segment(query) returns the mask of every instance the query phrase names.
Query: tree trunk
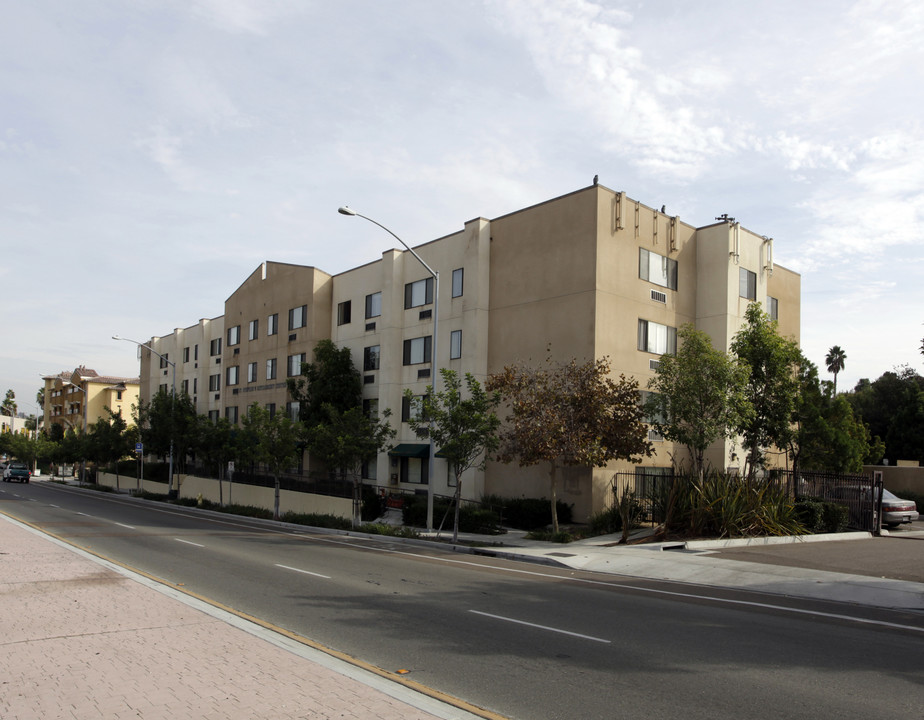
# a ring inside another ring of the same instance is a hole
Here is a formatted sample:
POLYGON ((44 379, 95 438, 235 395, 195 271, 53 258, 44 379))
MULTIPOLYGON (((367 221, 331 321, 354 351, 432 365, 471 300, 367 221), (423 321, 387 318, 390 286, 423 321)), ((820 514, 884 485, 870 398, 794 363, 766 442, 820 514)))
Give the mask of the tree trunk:
POLYGON ((361 483, 360 478, 354 476, 353 487, 353 513, 352 526, 355 531, 362 523, 361 516, 361 483))
POLYGON ((552 524, 553 528, 553 534, 557 535, 559 531, 559 526, 557 514, 557 467, 555 462, 550 462, 550 485, 551 507, 552 524))
POLYGON ((279 520, 280 492, 280 483, 278 474, 274 474, 274 507, 273 520, 279 520))
POLYGON ((461 486, 461 478, 457 474, 456 479, 455 506, 454 511, 454 521, 452 542, 457 543, 458 539, 458 535, 460 512, 461 486))

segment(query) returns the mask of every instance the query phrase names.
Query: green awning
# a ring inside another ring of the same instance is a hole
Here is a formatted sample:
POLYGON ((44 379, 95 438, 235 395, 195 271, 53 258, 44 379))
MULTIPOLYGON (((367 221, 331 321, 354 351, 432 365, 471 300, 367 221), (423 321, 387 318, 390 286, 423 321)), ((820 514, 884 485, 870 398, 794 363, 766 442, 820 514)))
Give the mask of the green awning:
POLYGON ((394 457, 429 458, 429 444, 425 443, 402 443, 389 450, 388 455, 394 457))

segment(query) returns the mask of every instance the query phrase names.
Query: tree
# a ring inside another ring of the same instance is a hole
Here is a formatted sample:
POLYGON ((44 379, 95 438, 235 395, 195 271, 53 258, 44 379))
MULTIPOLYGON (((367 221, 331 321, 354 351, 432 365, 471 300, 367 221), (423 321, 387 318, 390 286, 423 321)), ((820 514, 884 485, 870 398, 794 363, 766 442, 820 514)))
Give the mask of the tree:
POLYGON ((708 335, 698 330, 691 324, 685 324, 677 331, 681 342, 676 355, 661 355, 655 377, 647 384, 652 393, 648 396, 645 408, 652 425, 665 439, 682 444, 688 449, 693 463, 694 474, 701 478, 703 474, 705 450, 717 439, 734 436, 735 430, 751 411, 744 392, 748 374, 748 368, 714 347, 708 335))
POLYGON ((113 413, 110 407, 105 407, 108 417, 99 417, 89 430, 87 440, 88 458, 99 465, 116 464, 116 487, 119 488, 119 478, 118 461, 130 454, 134 441, 135 433, 130 431, 125 420, 119 414, 113 413))
POLYGON ((742 417, 737 430, 743 436, 748 452, 748 480, 753 479, 756 469, 763 461, 762 449, 774 446, 785 449, 790 435, 790 425, 798 389, 798 367, 801 354, 795 341, 781 337, 777 331, 777 324, 763 311, 758 303, 751 303, 745 313, 746 325, 732 338, 731 351, 748 367, 748 378, 745 388, 745 396, 753 411, 742 417))
POLYGON ((788 448, 795 472, 800 469, 840 472, 859 472, 870 450, 869 431, 865 424, 857 418, 844 395, 833 395, 823 391, 816 366, 802 356, 799 373, 799 389, 793 413, 793 429, 789 437, 788 448))
POLYGON ((285 469, 298 463, 300 452, 298 445, 302 435, 302 428, 298 423, 294 423, 287 415, 279 413, 271 415, 269 411, 255 402, 248 409, 247 413, 242 420, 242 427, 253 432, 256 439, 255 450, 257 461, 268 466, 274 477, 274 519, 279 520, 280 475, 285 469))
POLYGON ((874 381, 861 380, 852 392, 845 395, 857 416, 868 425, 874 448, 879 438, 885 443, 882 456, 892 461, 903 460, 913 460, 924 461, 924 378, 907 365, 886 372, 874 381))
POLYGON ((308 427, 312 427, 323 421, 328 416, 324 406, 328 404, 342 412, 362 405, 362 377, 354 366, 349 348, 338 348, 330 339, 321 339, 314 348, 314 362, 302 364, 302 377, 288 379, 289 392, 294 401, 299 403, 299 419, 308 427))
POLYGON ((181 392, 174 396, 169 392, 161 389, 152 398, 150 404, 140 400, 139 405, 133 408, 135 412, 135 423, 138 428, 146 452, 163 457, 169 456, 172 440, 177 471, 182 472, 185 467, 187 455, 194 452, 197 447, 199 422, 195 406, 187 393, 181 392))
POLYGON ((489 455, 497 449, 499 441, 497 435, 500 421, 494 411, 501 399, 500 392, 487 393, 472 373, 466 373, 465 382, 468 398, 462 398, 462 381, 454 370, 440 369, 444 389, 437 393, 429 385, 423 398, 415 398, 411 390, 406 390, 405 395, 415 406, 414 419, 409 421, 411 429, 419 433, 429 431, 432 440, 440 449, 440 455, 446 459, 453 473, 455 480, 453 542, 457 542, 463 472, 473 467, 483 468, 489 455))
POLYGON ((558 533, 557 500, 557 471, 564 466, 602 467, 613 459, 626 459, 636 462, 652 454, 640 402, 637 382, 621 375, 618 382, 609 377, 610 365, 607 357, 578 364, 575 359, 563 365, 553 365, 549 358, 544 367, 536 368, 514 364, 491 376, 486 385, 488 392, 500 392, 511 409, 501 430, 498 458, 502 463, 517 460, 521 467, 548 461, 550 468, 549 483, 553 531, 558 533))
POLYGON ((390 410, 386 409, 380 418, 364 413, 361 406, 343 411, 327 402, 323 407, 326 414, 322 421, 307 429, 309 452, 321 458, 329 468, 337 470, 342 478, 350 477, 353 482, 353 528, 358 527, 362 523, 361 510, 362 465, 373 462, 379 453, 388 447, 396 432, 389 424, 390 410))
POLYGON ((223 505, 223 493, 221 480, 225 466, 235 455, 235 449, 233 441, 232 427, 228 418, 218 418, 214 421, 206 415, 197 415, 198 428, 196 433, 198 441, 196 455, 210 472, 219 480, 219 504, 223 505))
POLYGON ((11 388, 6 391, 5 397, 0 407, 0 414, 15 417, 18 407, 15 401, 15 393, 11 388))
POLYGON ((836 394, 837 374, 844 369, 847 356, 845 352, 837 345, 831 347, 825 359, 827 369, 834 375, 834 394, 836 394))

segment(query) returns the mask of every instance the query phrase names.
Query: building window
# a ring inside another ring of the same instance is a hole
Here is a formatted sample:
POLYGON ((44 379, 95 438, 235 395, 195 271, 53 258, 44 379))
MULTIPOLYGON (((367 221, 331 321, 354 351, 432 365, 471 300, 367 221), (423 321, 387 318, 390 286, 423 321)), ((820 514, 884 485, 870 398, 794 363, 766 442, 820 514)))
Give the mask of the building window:
POLYGON ((160 368, 166 368, 168 365, 169 353, 164 353, 159 357, 160 363, 160 368))
POLYGON ((266 360, 266 380, 271 380, 276 379, 277 375, 277 358, 271 358, 266 360))
POLYGON ((287 417, 294 422, 299 421, 300 403, 296 401, 286 402, 286 413, 287 417))
POLYGON ((198 361, 198 344, 197 344, 195 345, 194 346, 194 361, 198 361))
MULTIPOLYGON (((189 393, 189 380, 187 379, 181 382, 181 393, 188 395, 189 393)), ((119 393, 119 397, 116 399, 121 399, 121 393, 119 393)))
POLYGON ((374 459, 370 461, 363 461, 361 469, 361 475, 362 479, 371 480, 377 480, 377 460, 374 459))
POLYGON ((304 352, 300 354, 290 355, 287 360, 287 372, 289 377, 297 376, 301 374, 301 369, 302 365, 305 361, 306 356, 304 352))
POLYGON ((462 330, 455 330, 450 333, 450 359, 459 359, 462 355, 462 330))
POLYGON ((461 268, 452 271, 452 288, 451 297, 455 298, 463 296, 463 282, 464 270, 461 268))
POLYGON ((422 280, 406 284, 405 287, 405 309, 413 308, 432 303, 433 301, 433 277, 422 280))
POLYGON ((208 411, 208 419, 214 424, 218 422, 219 416, 219 410, 208 411))
POLYGON ((767 299, 767 307, 768 313, 771 319, 775 321, 779 319, 778 316, 778 299, 768 296, 767 299))
POLYGON ((426 395, 419 395, 412 398, 406 396, 402 396, 402 414, 401 418, 402 422, 407 422, 411 420, 417 420, 422 418, 422 412, 421 412, 423 401, 426 395))
POLYGON ((238 422, 238 406, 225 407, 225 415, 227 419, 232 425, 236 425, 238 422))
POLYGON ((216 392, 220 391, 220 374, 209 375, 209 392, 216 392))
POLYGON ((364 371, 378 370, 380 366, 380 345, 370 346, 364 348, 363 363, 363 367, 364 371))
POLYGON ((258 319, 254 319, 249 322, 248 339, 251 341, 258 339, 259 327, 259 323, 258 319))
POLYGON ((427 336, 413 339, 405 340, 403 348, 403 365, 412 365, 430 362, 431 357, 431 337, 427 336))
POLYGON ((381 316, 382 306, 382 299, 381 292, 378 292, 365 296, 365 319, 381 316))
POLYGON ((257 372, 258 362, 250 362, 247 367, 247 383, 257 382, 257 372))
POLYGON ((756 300, 756 287, 757 281, 756 274, 744 268, 739 268, 739 296, 751 300, 756 300))
POLYGON ((363 414, 368 417, 374 420, 378 420, 378 412, 379 402, 377 398, 373 398, 369 399, 364 399, 362 402, 363 414))
POLYGON ((190 348, 188 347, 184 347, 183 350, 183 362, 185 363, 189 362, 190 358, 190 348))
POLYGON ((268 316, 267 323, 267 335, 270 336, 278 334, 278 313, 268 316))
POLYGON ((338 303, 338 311, 337 322, 338 326, 351 323, 351 302, 350 300, 338 303))
POLYGON ((292 330, 304 327, 306 325, 307 305, 302 305, 302 306, 290 309, 289 312, 288 325, 288 329, 292 330))
POLYGON ((197 393, 198 378, 193 377, 193 395, 196 395, 197 393))
POLYGON ((240 343, 240 336, 241 326, 240 325, 229 328, 227 331, 227 346, 229 347, 237 345, 240 343))
POLYGON ((239 384, 239 367, 237 366, 227 367, 227 380, 226 384, 229 386, 233 386, 239 384))
POLYGON ((210 345, 210 356, 217 356, 221 355, 221 338, 211 340, 210 345))
POLYGON ((639 278, 672 290, 677 290, 677 271, 678 265, 677 261, 647 250, 640 247, 639 262, 639 278))
POLYGON ((428 481, 429 465, 427 460, 414 458, 400 457, 400 482, 427 485, 428 481))
POLYGON ((656 354, 676 354, 677 333, 676 328, 645 320, 640 319, 638 323, 638 350, 656 354))

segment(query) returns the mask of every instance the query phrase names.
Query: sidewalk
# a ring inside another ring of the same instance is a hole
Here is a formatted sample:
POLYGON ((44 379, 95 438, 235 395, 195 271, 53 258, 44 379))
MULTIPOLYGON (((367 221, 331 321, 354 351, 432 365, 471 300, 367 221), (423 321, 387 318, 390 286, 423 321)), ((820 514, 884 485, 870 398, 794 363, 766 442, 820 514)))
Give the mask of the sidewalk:
POLYGON ((472 719, 476 716, 251 623, 158 584, 82 553, 0 515, 0 716, 5 720, 112 718, 149 720, 250 718, 327 720, 337 718, 403 720, 472 719))

